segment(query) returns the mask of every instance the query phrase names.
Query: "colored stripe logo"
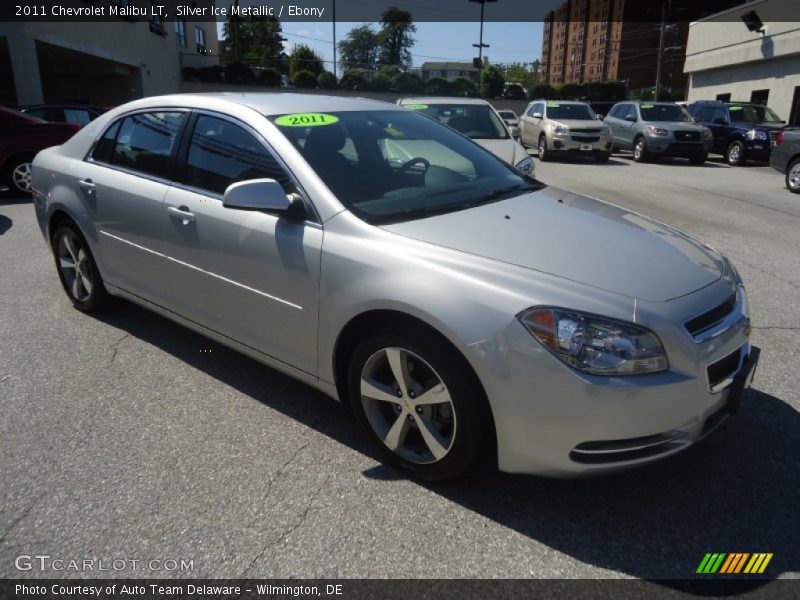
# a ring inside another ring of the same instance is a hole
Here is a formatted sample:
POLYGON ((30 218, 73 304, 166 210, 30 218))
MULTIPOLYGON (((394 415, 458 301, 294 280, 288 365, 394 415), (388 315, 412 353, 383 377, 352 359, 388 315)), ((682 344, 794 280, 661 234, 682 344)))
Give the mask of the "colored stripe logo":
POLYGON ((766 569, 773 556, 773 553, 706 553, 700 564, 696 569, 696 573, 701 574, 762 574, 766 569))

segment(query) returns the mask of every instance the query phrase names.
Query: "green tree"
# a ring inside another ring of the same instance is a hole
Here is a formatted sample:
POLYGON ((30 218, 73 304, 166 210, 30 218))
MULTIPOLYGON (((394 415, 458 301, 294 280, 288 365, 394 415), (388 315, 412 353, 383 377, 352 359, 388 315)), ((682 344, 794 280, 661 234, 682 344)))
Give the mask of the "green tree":
POLYGON ((506 82, 519 83, 527 90, 537 83, 538 78, 531 68, 531 63, 511 63, 507 65, 501 65, 501 68, 506 71, 506 82))
POLYGON ((504 72, 498 66, 492 65, 482 70, 481 83, 481 95, 486 98, 494 98, 502 95, 505 82, 504 72))
POLYGON ((309 71, 314 75, 315 81, 317 76, 323 72, 323 64, 322 59, 315 51, 305 44, 300 44, 294 48, 289 58, 289 73, 293 79, 297 73, 304 70, 309 71))
POLYGON ((450 85, 452 94, 456 96, 473 96, 477 94, 478 88, 476 84, 473 80, 463 76, 455 79, 450 85))
POLYGON ((381 29, 378 34, 379 49, 378 60, 378 65, 395 65, 406 71, 412 64, 411 48, 416 44, 413 35, 416 31, 416 27, 413 22, 411 13, 394 7, 390 7, 381 14, 381 29))
POLYGON ((388 76, 383 72, 380 71, 374 75, 370 83, 372 91, 381 92, 385 92, 390 90, 392 86, 392 78, 388 76))
POLYGON ((333 90, 338 88, 338 82, 335 75, 331 72, 327 71, 323 71, 317 78, 317 87, 320 89, 329 90, 333 90))
POLYGON ((346 90, 354 90, 365 91, 370 89, 370 85, 369 82, 361 71, 357 70, 353 70, 345 73, 341 78, 339 84, 341 89, 346 90))
POLYGON ((296 87, 309 89, 312 88, 316 88, 317 84, 317 77, 311 70, 298 70, 293 77, 293 82, 296 87))
POLYGON ((232 16, 223 26, 224 39, 219 42, 221 63, 228 64, 241 61, 254 63, 262 67, 273 67, 285 72, 286 66, 282 54, 283 49, 281 25, 277 18, 263 17, 253 17, 243 18, 232 16))
POLYGON ((424 93, 425 89, 425 82, 417 75, 405 72, 407 73, 402 73, 395 78, 394 82, 394 86, 398 92, 405 93, 424 93))
POLYGON ((425 94, 444 96, 451 94, 451 86, 449 81, 440 77, 434 77, 425 81, 425 94))
POLYGON ((339 42, 338 47, 341 65, 345 72, 356 69, 375 70, 379 47, 378 35, 374 32, 369 24, 365 24, 351 30, 344 39, 339 42))
POLYGON ((554 87, 547 84, 538 84, 529 89, 529 96, 532 100, 541 99, 554 100, 560 98, 559 92, 554 87))

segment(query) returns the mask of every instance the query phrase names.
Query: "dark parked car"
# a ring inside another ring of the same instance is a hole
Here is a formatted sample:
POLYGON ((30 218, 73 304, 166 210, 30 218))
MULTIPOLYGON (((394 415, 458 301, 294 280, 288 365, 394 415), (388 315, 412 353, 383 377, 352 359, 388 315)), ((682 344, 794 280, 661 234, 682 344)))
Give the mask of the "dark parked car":
POLYGON ((712 152, 723 155, 728 164, 736 166, 745 164, 748 160, 769 162, 771 150, 779 132, 786 124, 770 108, 756 104, 740 102, 699 101, 689 105, 687 109, 695 120, 711 129, 714 137, 712 152))
POLYGON ((71 104, 44 104, 21 107, 20 111, 31 116, 50 122, 67 123, 76 124, 80 126, 84 126, 105 112, 106 108, 95 106, 71 104))
POLYGON ((781 131, 776 138, 776 145, 772 152, 769 165, 785 174, 786 180, 786 186, 792 193, 800 193, 800 129, 794 129, 781 131))
POLYGON ((0 188, 6 187, 17 193, 29 194, 31 190, 31 163, 36 153, 45 148, 62 144, 81 128, 80 125, 65 123, 50 123, 9 108, 0 107, 0 188))

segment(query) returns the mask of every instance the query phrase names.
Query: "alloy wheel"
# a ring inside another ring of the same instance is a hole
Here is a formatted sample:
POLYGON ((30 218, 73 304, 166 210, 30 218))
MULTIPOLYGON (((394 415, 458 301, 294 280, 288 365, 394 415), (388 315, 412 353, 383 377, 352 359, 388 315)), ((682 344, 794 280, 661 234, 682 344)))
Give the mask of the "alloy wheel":
POLYGON ((643 140, 639 140, 635 145, 634 150, 634 160, 639 161, 642 157, 644 153, 644 146, 645 144, 643 140))
POLYGON ((742 153, 741 145, 737 143, 733 143, 730 147, 728 151, 728 162, 731 164, 737 164, 741 161, 742 153))
POLYGON ((547 151, 547 143, 545 138, 541 137, 539 141, 538 148, 538 154, 540 160, 545 160, 546 155, 547 151))
POLYGON ((787 183, 790 190, 795 191, 800 191, 800 161, 796 161, 792 166, 789 171, 787 175, 787 183))
POLYGON ((85 302, 91 295, 94 286, 92 270, 87 253, 79 237, 70 231, 64 231, 58 239, 57 250, 58 264, 63 276, 67 288, 73 299, 79 302, 85 302))
POLYGON ((397 347, 386 347, 372 354, 363 367, 360 379, 361 400, 369 425, 384 445, 401 458, 417 464, 430 464, 442 460, 451 449, 456 435, 456 412, 448 389, 439 375, 423 358, 409 350, 397 347))
POLYGON ((15 167, 12 172, 12 182, 16 189, 22 192, 30 192, 32 187, 31 176, 32 166, 30 162, 24 162, 15 167))

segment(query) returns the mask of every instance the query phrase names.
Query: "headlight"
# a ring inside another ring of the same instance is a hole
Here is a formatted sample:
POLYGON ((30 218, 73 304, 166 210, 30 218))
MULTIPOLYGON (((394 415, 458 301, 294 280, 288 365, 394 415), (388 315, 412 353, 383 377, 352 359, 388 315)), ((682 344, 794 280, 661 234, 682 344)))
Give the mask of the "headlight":
POLYGON ((646 129, 646 133, 657 136, 664 137, 668 136, 669 132, 665 129, 654 127, 649 125, 646 129))
POLYGON ((554 135, 569 135, 569 128, 565 126, 559 124, 555 124, 553 128, 554 135))
POLYGON ((748 140, 759 140, 764 141, 768 139, 768 134, 762 130, 758 130, 754 128, 747 132, 746 136, 748 140))
POLYGON ((704 128, 702 135, 704 139, 708 140, 712 140, 713 138, 713 134, 711 130, 707 128, 704 128))
POLYGON ((668 369, 668 361, 664 348, 655 334, 636 325, 565 309, 534 307, 520 314, 519 320, 538 341, 565 363, 574 368, 593 375, 631 375, 660 372, 668 369))
POLYGON ((529 176, 533 174, 534 168, 534 164, 532 159, 529 155, 515 165, 516 169, 523 174, 529 176))

